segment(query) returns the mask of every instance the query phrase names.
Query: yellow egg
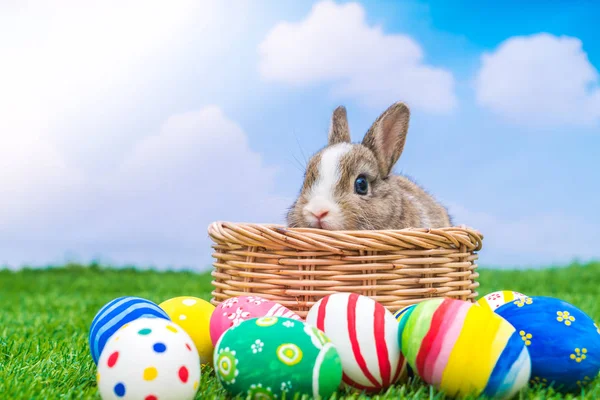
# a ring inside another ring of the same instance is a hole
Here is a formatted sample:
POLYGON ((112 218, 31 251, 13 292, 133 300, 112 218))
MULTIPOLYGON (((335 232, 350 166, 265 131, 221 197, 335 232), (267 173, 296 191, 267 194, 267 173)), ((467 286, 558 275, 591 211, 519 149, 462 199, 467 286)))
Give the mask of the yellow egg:
POLYGON ((212 363, 213 351, 213 347, 210 336, 209 326, 211 315, 215 308, 211 303, 199 298, 188 296, 182 296, 169 299, 158 305, 168 314, 172 321, 181 327, 192 339, 198 351, 201 363, 203 364, 212 363))
POLYGON ((528 297, 522 293, 508 290, 502 290, 500 291, 492 292, 480 298, 476 303, 476 304, 481 306, 492 311, 494 311, 505 304, 516 300, 528 297))

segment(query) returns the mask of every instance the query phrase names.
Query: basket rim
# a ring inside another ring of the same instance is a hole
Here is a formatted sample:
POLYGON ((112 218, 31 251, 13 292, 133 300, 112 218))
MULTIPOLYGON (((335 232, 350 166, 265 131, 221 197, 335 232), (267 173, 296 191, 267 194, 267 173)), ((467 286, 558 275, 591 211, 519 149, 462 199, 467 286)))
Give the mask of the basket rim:
POLYGON ((426 249, 455 248, 465 246, 466 250, 471 252, 480 250, 482 246, 483 236, 479 231, 464 225, 439 228, 407 228, 395 230, 328 230, 313 228, 291 228, 281 224, 216 221, 208 225, 208 234, 216 244, 261 247, 280 250, 325 251, 340 254, 350 251, 362 250, 367 251, 393 251, 399 248, 421 250, 426 249))

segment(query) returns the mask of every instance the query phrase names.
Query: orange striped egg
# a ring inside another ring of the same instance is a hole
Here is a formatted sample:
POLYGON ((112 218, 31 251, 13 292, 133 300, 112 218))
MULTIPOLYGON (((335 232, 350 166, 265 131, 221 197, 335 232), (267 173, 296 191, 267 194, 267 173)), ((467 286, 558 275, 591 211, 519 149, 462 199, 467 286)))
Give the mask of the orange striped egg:
POLYGON ((386 388, 404 378, 406 374, 406 362, 401 353, 397 338, 399 325, 392 313, 380 304, 368 297, 352 293, 337 293, 325 297, 315 304, 310 310, 306 318, 306 322, 315 326, 326 334, 335 346, 341 359, 343 372, 343 381, 348 385, 358 389, 370 392, 376 392, 386 388))

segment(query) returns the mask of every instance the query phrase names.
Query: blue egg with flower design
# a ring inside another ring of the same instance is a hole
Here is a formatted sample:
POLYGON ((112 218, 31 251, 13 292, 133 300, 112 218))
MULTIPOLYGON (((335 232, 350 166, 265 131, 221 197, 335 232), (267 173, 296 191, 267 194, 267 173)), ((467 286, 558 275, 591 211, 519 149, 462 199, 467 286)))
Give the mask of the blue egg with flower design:
POLYGON ((600 329, 586 313, 571 304, 556 298, 537 296, 532 296, 515 300, 502 306, 494 311, 504 318, 516 328, 525 343, 530 355, 532 364, 532 383, 551 386, 556 390, 562 392, 578 392, 600 374, 600 329))

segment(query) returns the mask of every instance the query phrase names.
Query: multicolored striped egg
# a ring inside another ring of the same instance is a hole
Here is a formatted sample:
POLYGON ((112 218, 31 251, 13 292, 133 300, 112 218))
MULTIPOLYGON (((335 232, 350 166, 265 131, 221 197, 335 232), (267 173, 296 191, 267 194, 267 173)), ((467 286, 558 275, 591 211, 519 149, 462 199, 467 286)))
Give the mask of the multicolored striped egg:
POLYGON ((401 318, 399 330, 399 339, 402 351, 412 369, 424 381, 443 391, 451 397, 472 395, 506 399, 510 398, 526 385, 529 380, 531 371, 531 362, 529 354, 519 333, 513 326, 497 314, 469 302, 447 298, 439 298, 422 302, 408 310, 401 318))
POLYGON ((413 308, 418 304, 414 304, 407 306, 399 310, 394 313, 394 316, 398 322, 399 322, 406 313, 408 311, 412 308, 413 308))
POLYGON ((406 371, 406 364, 399 347, 397 339, 398 331, 398 323, 391 312, 381 305, 368 297, 352 293, 337 293, 325 297, 316 303, 307 314, 306 322, 315 326, 322 331, 329 337, 340 355, 344 374, 343 381, 348 385, 358 389, 373 392, 379 391, 392 385, 405 377, 406 371))
POLYGON ((214 357, 214 370, 223 387, 232 395, 253 399, 295 399, 304 394, 316 399, 329 398, 340 387, 342 376, 342 368, 339 356, 335 348, 328 338, 315 327, 301 321, 280 317, 263 317, 246 320, 226 331, 219 340, 215 348, 214 357))
POLYGON ((261 317, 269 317, 271 316, 289 318, 296 320, 302 320, 299 316, 292 311, 280 304, 257 296, 238 296, 226 300, 218 305, 213 312, 210 321, 210 335, 213 345, 215 345, 223 333, 228 329, 246 320, 261 317))
POLYGON ((531 356, 532 364, 532 383, 539 383, 545 385, 552 385, 554 389, 563 392, 578 392, 597 377, 600 372, 600 329, 588 315, 570 303, 552 297, 532 296, 527 298, 514 301, 499 308, 496 312, 514 326, 525 344, 531 356))
POLYGON ((105 349, 98 362, 97 375, 97 382, 100 395, 103 400, 137 399, 152 400, 193 400, 199 388, 200 378, 200 363, 198 353, 190 336, 179 326, 168 320, 160 318, 139 318, 122 327, 107 341, 105 349))
POLYGON ((528 297, 521 293, 514 291, 503 290, 490 293, 482 297, 475 303, 492 311, 496 310, 504 304, 520 299, 528 297))
POLYGON ((149 300, 138 297, 127 296, 117 298, 107 303, 98 311, 91 324, 89 335, 89 344, 93 361, 97 364, 104 347, 109 338, 119 329, 126 324, 139 318, 148 317, 162 318, 170 321, 170 319, 166 312, 153 302, 149 300))

